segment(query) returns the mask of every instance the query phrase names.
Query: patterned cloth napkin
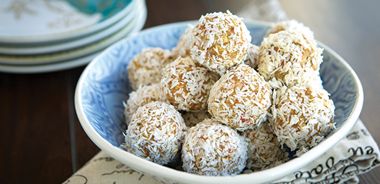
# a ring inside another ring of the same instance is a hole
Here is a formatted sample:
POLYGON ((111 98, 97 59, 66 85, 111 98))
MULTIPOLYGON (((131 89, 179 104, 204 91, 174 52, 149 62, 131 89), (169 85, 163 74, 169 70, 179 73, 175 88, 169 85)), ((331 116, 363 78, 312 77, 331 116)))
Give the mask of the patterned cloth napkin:
MULTIPOLYGON (((359 183, 358 175, 367 172, 380 164, 379 154, 380 152, 376 143, 362 122, 359 119, 351 132, 342 140, 325 154, 311 163, 306 167, 287 176, 277 181, 277 183, 359 183)), ((138 172, 113 159, 102 151, 94 157, 82 168, 63 183, 66 184, 104 183, 152 184, 158 184, 163 182, 158 181, 151 177, 138 172)), ((288 19, 286 14, 277 0, 253 0, 238 13, 239 16, 249 19, 268 21, 274 22, 288 19)))
MULTIPOLYGON (((279 183, 338 183, 358 183, 359 181, 357 175, 364 173, 379 165, 380 161, 379 156, 380 151, 376 143, 362 122, 359 120, 349 134, 330 150, 317 160, 314 161, 304 168, 297 171, 290 175, 276 182, 279 183)), ((152 184, 161 184, 162 182, 158 181, 151 177, 138 172, 113 159, 102 151, 94 157, 82 168, 63 183, 66 184, 104 183, 152 184)))

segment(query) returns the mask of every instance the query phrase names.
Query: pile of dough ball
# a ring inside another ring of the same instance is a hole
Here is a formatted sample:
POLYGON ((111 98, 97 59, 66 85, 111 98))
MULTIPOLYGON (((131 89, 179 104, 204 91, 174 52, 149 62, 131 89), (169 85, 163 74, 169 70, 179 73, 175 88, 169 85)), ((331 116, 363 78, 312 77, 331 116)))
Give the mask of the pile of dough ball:
POLYGON ((125 143, 121 144, 125 150, 140 157, 162 165, 182 165, 183 171, 200 175, 225 176, 258 171, 274 167, 289 160, 289 150, 298 156, 317 145, 335 128, 334 119, 334 105, 327 91, 323 89, 319 71, 322 60, 322 49, 318 47, 312 31, 304 25, 293 20, 274 24, 260 45, 252 45, 250 34, 242 19, 227 11, 207 14, 201 17, 196 25, 187 27, 175 47, 171 51, 158 48, 148 48, 137 54, 128 67, 129 82, 133 90, 125 102, 125 121, 128 127, 125 133, 125 143))

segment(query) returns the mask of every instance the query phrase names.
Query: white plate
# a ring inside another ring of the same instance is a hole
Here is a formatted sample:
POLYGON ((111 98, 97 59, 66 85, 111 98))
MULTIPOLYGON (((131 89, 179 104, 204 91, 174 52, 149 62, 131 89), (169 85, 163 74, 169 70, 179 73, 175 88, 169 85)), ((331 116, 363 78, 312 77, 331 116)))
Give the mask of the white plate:
MULTIPOLYGON (((72 60, 46 64, 42 65, 12 65, 0 64, 0 72, 17 73, 41 73, 57 71, 61 70, 68 69, 84 65, 91 61, 100 51, 77 59, 72 60)), ((140 12, 136 22, 137 22, 132 31, 126 36, 130 36, 134 34, 139 31, 143 27, 146 20, 147 13, 146 10, 145 1, 141 0, 140 7, 138 11, 140 12)))
POLYGON ((110 27, 103 30, 99 32, 72 41, 68 40, 64 42, 53 43, 50 45, 35 45, 37 46, 32 45, 16 46, 0 46, 0 54, 11 55, 31 55, 44 54, 49 53, 58 52, 71 49, 90 44, 94 42, 105 38, 115 33, 120 30, 124 27, 131 22, 132 19, 136 16, 136 12, 137 4, 134 0, 130 6, 134 8, 130 11, 128 15, 110 27))
MULTIPOLYGON (((109 6, 107 11, 110 11, 114 13, 107 14, 103 9, 105 14, 101 14, 103 3, 95 0, 82 5, 82 7, 76 7, 68 2, 69 0, 52 1, 42 0, 3 0, 0 4, 0 32, 0 43, 24 44, 27 43, 39 43, 57 41, 71 39, 93 33, 106 28, 127 15, 132 10, 130 1, 135 1, 133 0, 125 0, 121 1, 113 0, 107 1, 109 6), (89 14, 88 11, 94 11, 89 14), (84 7, 85 5, 89 7, 84 7)), ((76 4, 81 4, 81 1, 72 1, 76 4)))
MULTIPOLYGON (((62 61, 69 60, 84 56, 98 51, 105 48, 111 44, 117 41, 124 36, 129 34, 133 29, 136 25, 139 19, 137 18, 141 12, 140 8, 138 6, 134 12, 135 14, 131 22, 127 25, 121 30, 116 33, 94 43, 86 46, 65 51, 56 53, 37 55, 20 56, 18 55, 0 55, 0 64, 17 65, 25 65, 44 64, 62 61)), ((142 2, 144 1, 139 1, 142 2)), ((142 5, 137 5, 140 6, 142 5)))
POLYGON ((0 63, 4 64, 17 65, 22 65, 43 64, 57 62, 61 61, 74 59, 100 50, 106 47, 129 33, 132 29, 135 23, 133 22, 118 32, 113 35, 102 40, 100 40, 92 44, 82 47, 60 52, 48 54, 38 55, 19 56, 15 55, 0 55, 0 63))

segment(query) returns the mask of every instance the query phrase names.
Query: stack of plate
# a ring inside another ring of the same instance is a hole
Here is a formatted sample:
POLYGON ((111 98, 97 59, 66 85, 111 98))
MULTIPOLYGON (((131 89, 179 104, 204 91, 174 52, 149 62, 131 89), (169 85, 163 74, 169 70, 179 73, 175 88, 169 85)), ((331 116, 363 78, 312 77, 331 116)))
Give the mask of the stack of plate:
POLYGON ((83 65, 89 62, 101 51, 113 43, 138 31, 143 27, 146 19, 146 8, 144 0, 93 0, 89 1, 67 0, 62 0, 58 1, 54 0, 3 0, 0 4, 0 71, 18 73, 31 73, 55 71, 71 68, 83 65))

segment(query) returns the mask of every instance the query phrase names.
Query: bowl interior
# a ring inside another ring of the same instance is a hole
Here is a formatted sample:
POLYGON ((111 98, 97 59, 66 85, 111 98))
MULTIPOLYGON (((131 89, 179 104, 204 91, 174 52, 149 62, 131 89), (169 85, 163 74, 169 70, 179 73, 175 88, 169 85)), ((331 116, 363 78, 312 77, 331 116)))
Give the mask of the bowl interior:
MULTIPOLYGON (((176 24, 161 26, 153 29, 149 29, 127 40, 123 40, 109 49, 98 57, 90 67, 91 67, 83 78, 83 89, 80 95, 82 99, 84 113, 92 127, 105 139, 114 146, 119 146, 123 141, 123 133, 126 128, 123 115, 123 107, 122 102, 126 100, 131 89, 129 86, 127 71, 127 65, 132 58, 144 48, 151 47, 158 47, 166 49, 171 49, 175 46, 179 38, 189 24, 189 23, 176 24)), ((324 88, 330 93, 336 107, 335 112, 335 121, 338 129, 352 112, 357 96, 357 88, 354 77, 348 69, 333 54, 325 50, 323 53, 323 61, 320 72, 324 88)), ((268 26, 260 24, 246 24, 253 38, 252 44, 260 45, 268 26)))
MULTIPOLYGON (((179 38, 190 23, 183 23, 181 24, 162 26, 145 31, 127 40, 123 40, 109 49, 98 57, 90 67, 88 71, 87 75, 83 76, 83 89, 80 95, 82 99, 84 113, 93 128, 105 139, 114 146, 119 146, 123 141, 123 133, 127 127, 124 122, 123 111, 124 109, 122 101, 126 101, 131 90, 128 79, 127 70, 127 66, 130 60, 143 49, 149 47, 159 47, 165 49, 171 49, 176 46, 179 38)), ((253 37, 252 43, 256 44, 260 44, 266 31, 267 27, 258 25, 252 25, 248 27, 253 37)))
MULTIPOLYGON (((170 180, 191 183, 250 183, 250 181, 267 182, 280 178, 304 166, 320 156, 346 135, 353 126, 357 119, 361 110, 363 99, 362 87, 356 75, 344 60, 334 52, 322 44, 319 45, 325 49, 323 53, 323 61, 320 72, 324 88, 330 93, 335 105, 335 120, 337 129, 318 145, 303 155, 284 164, 263 171, 231 177, 211 177, 194 175, 160 166, 135 156, 120 149, 120 146, 123 142, 123 133, 126 128, 123 115, 123 101, 126 101, 131 90, 128 80, 127 67, 130 60, 145 47, 158 47, 169 50, 175 46, 180 36, 191 22, 185 22, 165 25, 145 30, 128 39, 123 40, 109 48, 97 57, 86 69, 79 80, 76 92, 76 109, 83 128, 92 140, 102 149, 112 156, 135 169, 146 172, 152 175, 156 174, 161 177, 170 178, 170 180)), ((253 22, 247 22, 246 24, 253 38, 252 43, 259 45, 268 28, 268 24, 253 22)))

